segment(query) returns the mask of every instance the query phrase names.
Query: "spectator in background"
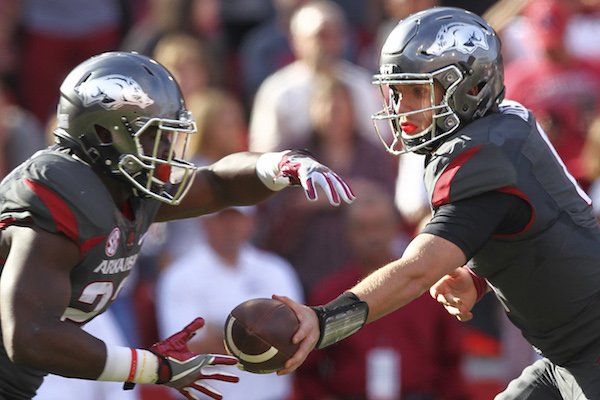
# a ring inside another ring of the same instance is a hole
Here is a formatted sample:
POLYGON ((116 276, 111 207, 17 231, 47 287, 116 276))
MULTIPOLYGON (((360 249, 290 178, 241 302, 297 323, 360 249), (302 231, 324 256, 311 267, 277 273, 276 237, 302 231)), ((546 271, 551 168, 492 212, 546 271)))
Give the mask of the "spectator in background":
POLYGON ((555 0, 531 0, 524 10, 524 15, 528 20, 534 34, 532 38, 540 50, 540 56, 532 59, 519 59, 507 65, 505 73, 506 93, 507 98, 518 101, 535 112, 541 125, 571 174, 585 187, 589 184, 585 179, 581 158, 581 152, 589 126, 594 116, 600 109, 600 69, 589 62, 572 55, 565 44, 565 33, 570 19, 573 14, 572 3, 555 0))
POLYGON ((227 37, 228 44, 233 48, 237 49, 242 39, 246 34, 257 26, 270 18, 274 13, 272 0, 229 0, 220 2, 220 8, 222 16, 222 20, 227 37))
POLYGON ((187 101, 190 96, 207 88, 219 86, 222 82, 221 72, 219 69, 220 60, 217 56, 203 40, 194 35, 182 32, 174 32, 162 36, 155 45, 153 52, 153 58, 170 70, 176 80, 179 84, 184 97, 187 101))
MULTIPOLYGON (((187 5, 184 11, 189 14, 190 20, 190 31, 194 34, 202 38, 216 47, 223 47, 227 46, 226 32, 223 18, 224 14, 224 10, 227 6, 218 0, 188 0, 187 5)), ((250 3, 250 0, 245 3, 250 3)))
POLYGON ((532 36, 527 19, 523 15, 523 10, 529 0, 500 0, 487 10, 483 17, 494 28, 501 38, 502 42, 502 53, 505 66, 519 58, 530 58, 537 57, 536 51, 531 39, 532 36))
MULTIPOLYGON (((190 138, 189 149, 192 159, 197 166, 209 165, 228 155, 247 150, 247 124, 241 102, 234 95, 227 91, 213 88, 192 93, 186 103, 197 120, 197 133, 190 138)), ((160 267, 172 262, 174 258, 194 243, 204 238, 200 223, 190 220, 170 221, 165 227, 168 232, 163 236, 168 244, 158 252, 162 260, 159 265, 160 267)))
MULTIPOLYGON (((377 146, 360 135, 360 127, 356 124, 354 104, 349 83, 333 76, 323 75, 314 78, 315 82, 311 92, 308 120, 311 129, 306 139, 294 142, 297 148, 307 149, 316 156, 334 165, 336 169, 348 179, 362 178, 375 181, 388 188, 392 193, 396 167, 381 147, 377 146)), ((347 243, 342 240, 344 229, 342 212, 331 212, 323 201, 302 204, 302 197, 282 193, 281 197, 264 204, 261 224, 262 230, 257 240, 261 245, 285 257, 296 268, 306 291, 310 290, 313 284, 326 273, 334 271, 347 261, 348 253, 347 243)))
MULTIPOLYGON (((193 43, 189 38, 186 43, 193 54, 191 58, 197 57, 201 53, 202 63, 212 62, 210 75, 214 75, 218 84, 224 84, 223 76, 228 76, 227 87, 236 87, 235 83, 230 83, 231 79, 230 75, 235 68, 229 66, 233 60, 227 42, 222 19, 221 6, 219 0, 148 0, 146 9, 131 28, 122 43, 121 48, 128 51, 135 51, 148 55, 158 56, 156 48, 163 39, 167 37, 168 48, 175 54, 179 54, 183 37, 188 36, 199 43, 193 43)), ((178 55, 179 60, 184 59, 185 55, 178 55)), ((202 69, 207 69, 198 63, 202 69)))
MULTIPOLYGON (((460 324, 448 316, 444 310, 429 296, 425 294, 405 307, 365 327, 352 336, 334 346, 312 352, 303 366, 296 371, 295 390, 298 399, 322 400, 327 399, 392 399, 463 400, 468 399, 467 386, 462 374, 461 339, 460 324), (378 369, 377 363, 388 361, 384 364, 378 369)), ((354 189, 361 192, 353 206, 346 209, 344 214, 345 232, 344 239, 348 241, 350 258, 344 267, 317 282, 308 299, 308 304, 322 304, 326 303, 376 269, 397 258, 399 252, 394 248, 400 229, 400 222, 390 193, 379 185, 366 181, 354 182, 354 189)))
POLYGON ((600 224, 600 114, 598 114, 590 125, 586 136, 586 140, 583 148, 582 155, 583 165, 587 180, 591 183, 588 192, 593 203, 595 216, 600 224))
POLYGON ((45 124, 47 120, 56 110, 56 95, 63 79, 72 68, 84 60, 94 55, 117 48, 122 38, 123 28, 128 25, 126 9, 128 2, 121 0, 52 0, 26 0, 21 3, 21 25, 22 35, 18 65, 19 77, 19 89, 23 106, 32 112, 41 124, 45 124))
MULTIPOLYGON (((279 257, 257 249, 250 244, 249 240, 255 227, 255 207, 236 207, 221 211, 211 216, 194 219, 206 233, 205 240, 194 243, 185 254, 162 272, 157 283, 157 305, 159 326, 161 335, 169 335, 175 332, 190 318, 202 314, 206 322, 205 328, 188 344, 192 350, 213 353, 224 352, 223 331, 225 320, 230 311, 243 301, 257 297, 269 298, 274 292, 282 292, 297 300, 303 298, 301 285, 291 265, 279 257)), ((224 395, 224 399, 265 400, 282 400, 288 398, 291 391, 291 376, 281 377, 274 374, 254 374, 233 369, 228 372, 233 372, 241 378, 237 385, 212 385, 224 395)))
POLYGON ((209 88, 202 91, 192 93, 188 99, 188 105, 197 120, 197 134, 190 139, 190 148, 197 165, 207 165, 227 155, 237 152, 247 150, 247 125, 242 104, 238 98, 230 92, 222 89, 209 88))
POLYGON ((144 6, 137 10, 135 22, 129 28, 120 45, 121 49, 127 51, 135 51, 147 55, 152 55, 156 44, 162 36, 170 32, 185 30, 189 29, 189 14, 184 6, 189 2, 186 0, 145 0, 142 2, 144 6))
POLYGON ((382 16, 382 10, 381 1, 363 0, 332 0, 338 4, 345 14, 347 22, 347 30, 346 34, 349 40, 346 49, 346 54, 345 58, 360 65, 364 65, 365 50, 372 41, 382 16))
POLYGON ((597 45, 597 38, 600 37, 600 0, 575 0, 576 4, 576 11, 570 21, 567 31, 566 40, 570 50, 573 54, 600 64, 600 46, 597 45))
MULTIPOLYGON (((218 0, 188 0, 187 6, 184 10, 189 17, 189 32, 203 41, 206 45, 213 58, 219 73, 219 79, 218 83, 225 85, 228 89, 233 90, 237 93, 240 92, 239 85, 239 70, 237 48, 229 42, 227 27, 224 18, 224 9, 231 1, 226 2, 218 0)), ((245 12, 248 8, 241 8, 245 12)), ((248 4, 252 1, 245 1, 248 4)))
POLYGON ((17 57, 17 31, 19 23, 20 0, 4 0, 0 2, 0 76, 13 78, 16 73, 17 57))
POLYGON ((30 156, 36 151, 46 147, 46 136, 42 127, 35 116, 25 109, 16 104, 11 92, 7 88, 4 82, 0 81, 0 180, 10 171, 30 156))
POLYGON ((294 61, 295 57, 290 44, 290 19, 296 9, 308 0, 272 0, 275 11, 273 17, 265 21, 250 31, 244 37, 240 46, 240 61, 241 69, 244 101, 250 109, 255 94, 261 83, 271 74, 294 61))
POLYGON ((290 24, 291 42, 297 60, 274 73, 261 84, 254 100, 250 122, 249 148, 254 151, 273 150, 282 149, 286 143, 295 142, 307 137, 310 131, 309 114, 310 95, 316 83, 315 77, 319 74, 335 75, 348 84, 351 90, 354 107, 357 111, 355 117, 359 134, 365 134, 370 140, 378 140, 372 133, 372 124, 367 115, 379 108, 375 89, 371 84, 370 73, 358 66, 342 59, 344 45, 346 20, 343 12, 338 5, 330 1, 310 1, 294 13, 290 24))

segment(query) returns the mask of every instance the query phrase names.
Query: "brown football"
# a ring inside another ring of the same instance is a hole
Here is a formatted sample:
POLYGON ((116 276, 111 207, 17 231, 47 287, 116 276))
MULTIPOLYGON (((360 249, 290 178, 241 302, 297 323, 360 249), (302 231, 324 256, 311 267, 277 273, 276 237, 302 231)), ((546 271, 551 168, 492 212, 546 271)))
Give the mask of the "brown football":
POLYGON ((299 323, 294 311, 280 301, 266 298, 258 298, 245 301, 232 310, 226 320, 224 330, 224 339, 226 350, 232 355, 239 359, 239 367, 248 372, 264 374, 273 372, 282 368, 286 360, 290 358, 296 351, 299 346, 293 344, 291 338, 298 328, 299 323))

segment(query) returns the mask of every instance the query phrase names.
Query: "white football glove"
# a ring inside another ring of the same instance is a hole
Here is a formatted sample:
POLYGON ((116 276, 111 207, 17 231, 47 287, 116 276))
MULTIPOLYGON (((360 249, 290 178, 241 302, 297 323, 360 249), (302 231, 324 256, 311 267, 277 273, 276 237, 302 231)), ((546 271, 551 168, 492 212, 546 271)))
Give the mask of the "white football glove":
POLYGON ((258 158, 256 168, 257 174, 263 183, 272 190, 277 191, 289 186, 302 186, 308 199, 315 202, 318 198, 315 185, 320 186, 327 196, 330 204, 336 206, 340 205, 342 200, 347 203, 352 203, 355 196, 348 184, 329 168, 317 161, 306 152, 298 150, 288 150, 278 153, 265 153, 258 158))

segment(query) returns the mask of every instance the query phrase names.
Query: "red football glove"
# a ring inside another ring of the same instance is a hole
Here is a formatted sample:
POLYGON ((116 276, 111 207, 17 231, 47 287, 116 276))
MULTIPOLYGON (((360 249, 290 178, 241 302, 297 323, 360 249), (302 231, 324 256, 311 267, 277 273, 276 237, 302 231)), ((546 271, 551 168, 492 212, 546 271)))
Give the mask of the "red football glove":
POLYGON ((160 358, 160 362, 157 383, 166 385, 175 388, 189 400, 199 400, 192 392, 192 388, 197 390, 216 400, 222 399, 222 395, 214 389, 201 381, 207 379, 217 380, 234 383, 240 381, 237 376, 221 372, 222 371, 210 372, 211 367, 217 365, 236 365, 239 361, 234 357, 215 354, 197 354, 189 350, 186 343, 194 336, 196 331, 204 326, 204 319, 197 318, 181 331, 151 346, 150 350, 160 358))
POLYGON ((297 150, 292 150, 283 156, 279 164, 279 172, 275 178, 275 180, 287 179, 291 185, 302 186, 309 200, 317 200, 318 196, 316 191, 315 184, 321 187, 325 192, 331 205, 339 205, 342 199, 345 203, 350 203, 354 200, 355 196, 348 184, 329 168, 317 161, 306 152, 297 150))

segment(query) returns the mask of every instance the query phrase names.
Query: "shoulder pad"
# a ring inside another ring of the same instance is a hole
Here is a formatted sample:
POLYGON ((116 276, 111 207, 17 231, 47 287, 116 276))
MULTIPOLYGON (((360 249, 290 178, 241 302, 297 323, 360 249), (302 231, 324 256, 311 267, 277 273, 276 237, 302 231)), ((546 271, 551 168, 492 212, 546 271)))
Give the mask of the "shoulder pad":
POLYGON ((2 185, 3 204, 1 210, 1 217, 22 220, 30 219, 38 227, 50 232, 59 232, 79 243, 104 231, 114 218, 113 213, 114 208, 110 195, 94 172, 84 164, 66 155, 54 152, 41 152, 12 173, 2 185))
POLYGON ((469 143, 461 140, 453 141, 447 143, 441 153, 436 150, 436 154, 428 164, 425 173, 425 179, 432 207, 437 208, 442 205, 471 197, 490 191, 517 185, 517 174, 515 166, 504 152, 502 147, 491 143, 469 143))

